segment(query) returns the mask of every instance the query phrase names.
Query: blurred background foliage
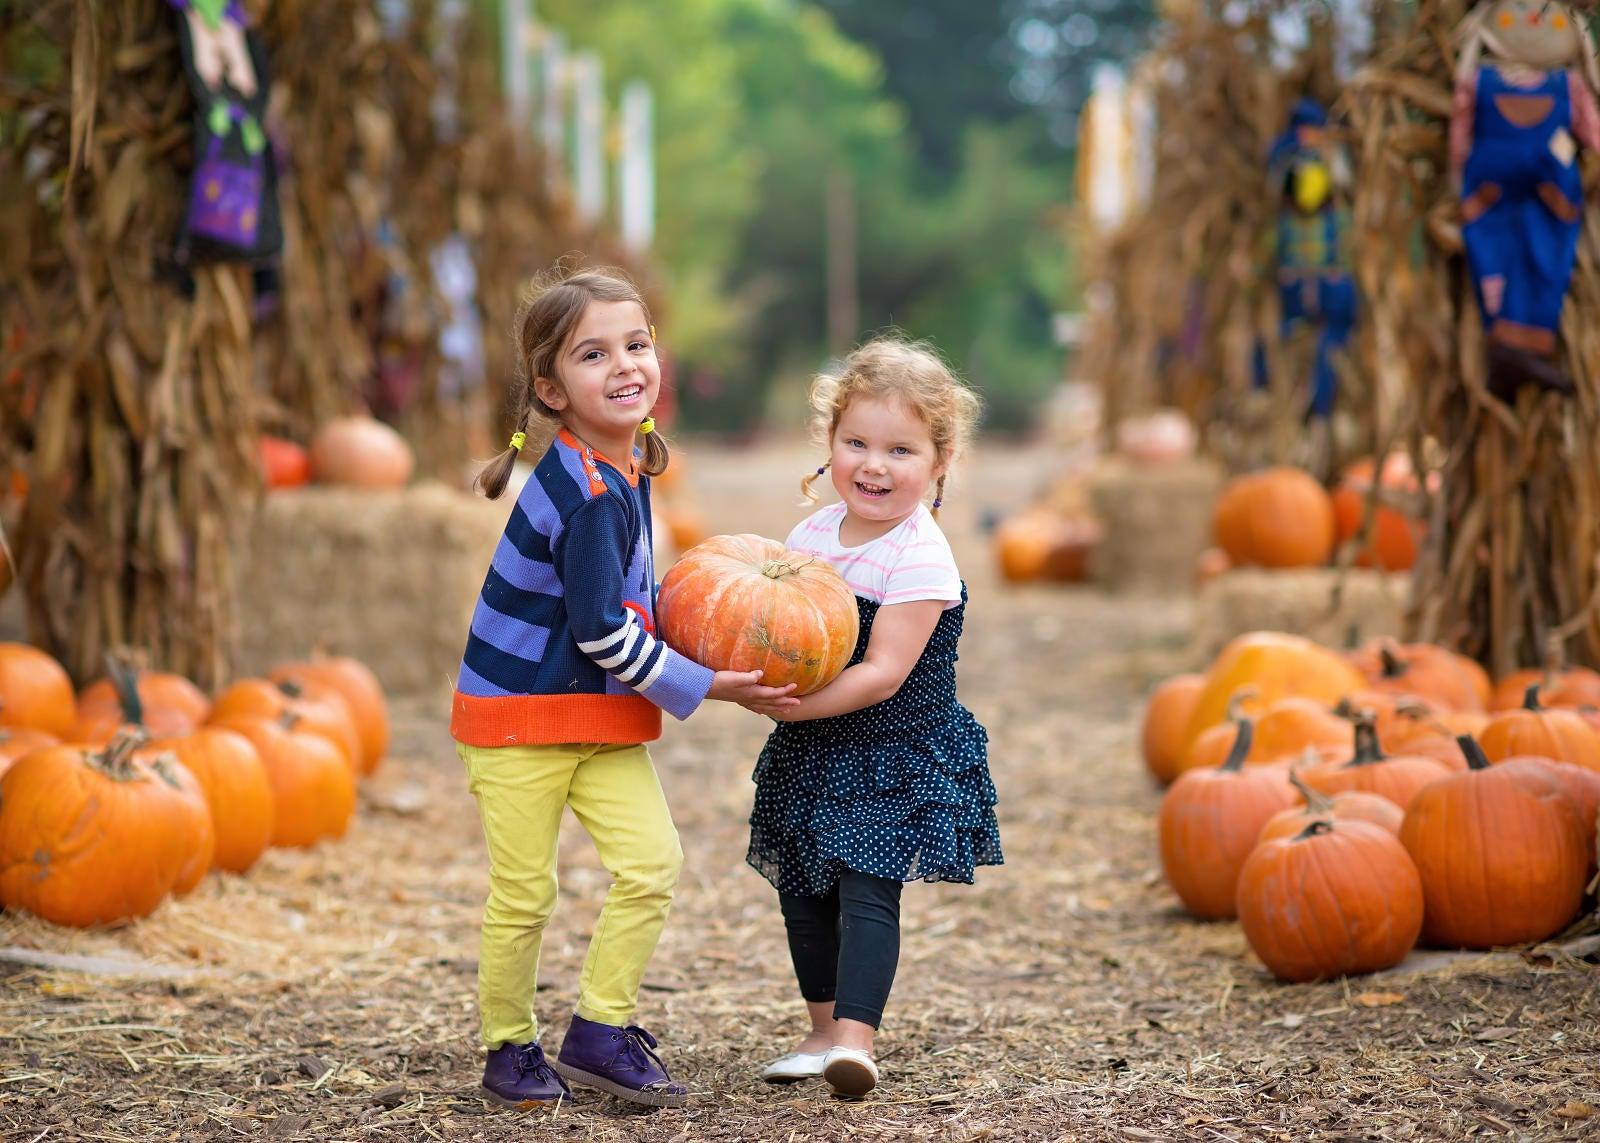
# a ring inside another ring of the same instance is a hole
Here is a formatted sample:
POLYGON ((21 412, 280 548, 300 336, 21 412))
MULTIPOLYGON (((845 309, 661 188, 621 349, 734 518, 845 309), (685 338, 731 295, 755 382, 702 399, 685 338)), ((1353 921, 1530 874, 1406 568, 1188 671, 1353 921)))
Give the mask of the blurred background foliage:
MULTIPOLYGON (((1146 0, 648 0, 537 0, 537 16, 604 60, 611 96, 634 76, 649 81, 655 95, 657 232, 654 260, 670 310, 662 316, 662 341, 675 362, 685 428, 729 433, 799 422, 803 384, 841 346, 828 332, 827 204, 831 185, 848 187, 856 225, 857 336, 891 327, 931 341, 986 394, 992 428, 1024 427, 1064 366, 1051 334, 1051 313, 1075 305, 1063 216, 1071 191, 1074 124, 1095 61, 1128 58, 1144 46, 1154 15, 1146 0)), ((477 0, 486 17, 495 14, 495 0, 477 0)))

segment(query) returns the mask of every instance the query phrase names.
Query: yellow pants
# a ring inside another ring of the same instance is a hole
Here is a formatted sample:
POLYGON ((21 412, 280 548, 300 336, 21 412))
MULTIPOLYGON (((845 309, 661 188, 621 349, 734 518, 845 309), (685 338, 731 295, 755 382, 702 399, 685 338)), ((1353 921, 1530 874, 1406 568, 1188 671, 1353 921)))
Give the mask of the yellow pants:
POLYGON ((478 979, 482 1039, 491 1049, 507 1042, 522 1044, 538 1038, 533 1006, 542 933, 557 902, 556 858, 561 814, 568 804, 591 837, 613 882, 593 931, 579 985, 577 1011, 583 1018, 611 1025, 627 1025, 635 1010, 642 975, 662 932, 683 859, 679 839, 650 757, 644 746, 579 744, 479 747, 457 743, 458 753, 468 769, 469 788, 478 802, 490 860, 490 891, 483 916, 478 979))

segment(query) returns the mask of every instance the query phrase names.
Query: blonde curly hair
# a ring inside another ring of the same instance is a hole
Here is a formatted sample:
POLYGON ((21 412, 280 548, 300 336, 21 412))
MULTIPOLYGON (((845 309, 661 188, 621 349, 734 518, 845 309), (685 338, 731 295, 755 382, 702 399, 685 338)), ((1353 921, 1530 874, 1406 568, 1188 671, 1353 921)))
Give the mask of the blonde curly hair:
MULTIPOLYGON (((856 398, 897 401, 922 420, 930 432, 939 463, 947 465, 968 447, 981 411, 981 398, 959 378, 927 342, 911 341, 894 336, 881 336, 866 342, 848 356, 839 372, 818 374, 810 387, 810 431, 815 442, 831 451, 833 435, 844 412, 856 398)), ((828 467, 827 463, 801 480, 801 492, 809 503, 819 499, 812 486, 828 467)), ((944 494, 945 475, 937 480, 934 515, 944 494)))

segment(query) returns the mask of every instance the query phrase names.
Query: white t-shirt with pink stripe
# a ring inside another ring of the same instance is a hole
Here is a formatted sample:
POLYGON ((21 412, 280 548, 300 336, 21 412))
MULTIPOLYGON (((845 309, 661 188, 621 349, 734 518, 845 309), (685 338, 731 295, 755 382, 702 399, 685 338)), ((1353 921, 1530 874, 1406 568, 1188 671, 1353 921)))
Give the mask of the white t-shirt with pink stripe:
POLYGON ((882 536, 856 547, 846 547, 839 540, 839 529, 847 511, 843 502, 822 508, 799 523, 785 541, 789 549, 823 558, 841 574, 857 596, 884 606, 927 599, 946 601, 946 610, 959 605, 961 597, 961 579, 950 545, 926 506, 921 505, 903 522, 882 536))

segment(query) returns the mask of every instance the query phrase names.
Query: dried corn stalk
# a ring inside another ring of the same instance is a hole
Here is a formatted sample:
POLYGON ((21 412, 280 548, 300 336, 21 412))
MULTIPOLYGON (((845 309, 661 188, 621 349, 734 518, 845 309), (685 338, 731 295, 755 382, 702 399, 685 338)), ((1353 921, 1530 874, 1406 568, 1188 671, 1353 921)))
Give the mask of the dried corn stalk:
POLYGON ((1346 100, 1361 142, 1361 177, 1357 187, 1358 276, 1367 300, 1388 429, 1440 472, 1440 491, 1432 506, 1430 532, 1418 565, 1411 622, 1416 636, 1460 647, 1499 672, 1539 662, 1547 634, 1563 636, 1574 660, 1600 662, 1596 517, 1600 507, 1600 299, 1600 209, 1590 155, 1588 204, 1576 271, 1563 320, 1564 362, 1579 391, 1570 400, 1524 392, 1513 410, 1486 394, 1480 321, 1461 254, 1458 201, 1450 184, 1446 140, 1454 58, 1450 36, 1466 8, 1465 0, 1420 0, 1413 17, 1352 83, 1346 100))

